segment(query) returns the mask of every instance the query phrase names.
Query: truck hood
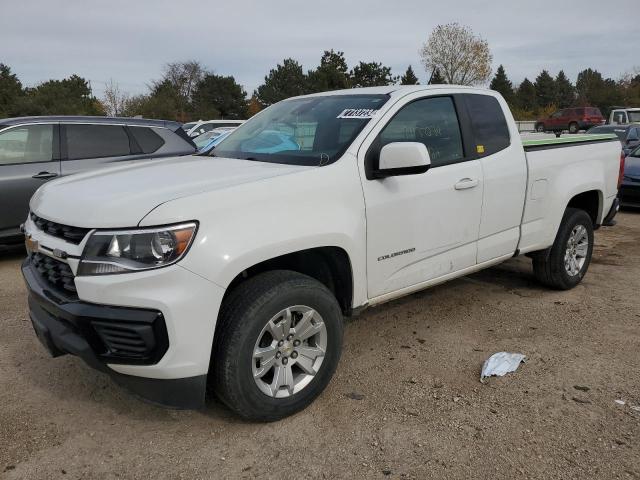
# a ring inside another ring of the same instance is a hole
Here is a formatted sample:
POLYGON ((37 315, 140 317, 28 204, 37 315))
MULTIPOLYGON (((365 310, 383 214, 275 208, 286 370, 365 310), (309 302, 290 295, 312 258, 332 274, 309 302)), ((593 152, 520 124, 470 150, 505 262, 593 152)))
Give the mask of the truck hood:
POLYGON ((172 158, 141 162, 134 165, 112 167, 64 177, 47 183, 37 190, 30 202, 31 211, 44 218, 62 224, 88 228, 111 228, 135 226, 153 209, 161 204, 175 199, 210 191, 223 189, 250 182, 262 181, 273 177, 290 174, 315 167, 297 166, 215 157, 193 156, 183 156, 172 158))

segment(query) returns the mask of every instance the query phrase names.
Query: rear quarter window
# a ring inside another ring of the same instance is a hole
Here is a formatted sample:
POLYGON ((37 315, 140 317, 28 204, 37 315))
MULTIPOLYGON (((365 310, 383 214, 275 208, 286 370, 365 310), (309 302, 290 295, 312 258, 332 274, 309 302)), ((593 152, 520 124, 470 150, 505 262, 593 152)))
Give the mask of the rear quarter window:
POLYGON ((164 141, 152 128, 135 126, 129 126, 129 130, 143 153, 150 154, 155 152, 164 145, 164 141))
POLYGON ((476 148, 476 152, 482 156, 490 155, 498 152, 506 148, 510 145, 510 135, 507 122, 502 109, 497 99, 491 96, 476 94, 468 94, 464 96, 473 131, 475 138, 476 148))

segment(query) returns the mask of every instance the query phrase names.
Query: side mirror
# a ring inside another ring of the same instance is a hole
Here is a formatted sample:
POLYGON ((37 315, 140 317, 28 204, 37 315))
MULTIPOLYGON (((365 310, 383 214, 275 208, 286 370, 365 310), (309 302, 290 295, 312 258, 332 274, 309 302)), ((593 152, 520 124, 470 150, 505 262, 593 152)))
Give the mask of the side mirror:
POLYGON ((378 169, 374 171, 374 178, 384 178, 394 176, 418 174, 426 172, 429 168, 431 163, 429 153, 427 148, 423 143, 415 142, 395 142, 386 145, 381 149, 379 157, 379 165, 378 169))

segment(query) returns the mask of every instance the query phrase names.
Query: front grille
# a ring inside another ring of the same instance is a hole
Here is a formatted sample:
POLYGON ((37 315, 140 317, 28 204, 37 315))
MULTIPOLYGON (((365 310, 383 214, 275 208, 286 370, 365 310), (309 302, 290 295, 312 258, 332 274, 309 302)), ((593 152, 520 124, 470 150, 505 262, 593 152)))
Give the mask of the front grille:
POLYGON ((32 263, 34 268, 38 273, 43 281, 55 291, 62 294, 66 297, 77 297, 77 292, 74 281, 74 276, 69 265, 56 259, 40 253, 34 253, 31 258, 32 263))
POLYGON ((135 324, 111 321, 107 322, 93 321, 92 324, 108 351, 107 355, 120 358, 137 359, 146 359, 151 357, 156 347, 155 335, 152 324, 135 324))
POLYGON ((90 230, 90 229, 64 225, 47 220, 37 216, 33 213, 30 213, 31 219, 38 228, 48 234, 66 240, 71 243, 78 245, 90 230))

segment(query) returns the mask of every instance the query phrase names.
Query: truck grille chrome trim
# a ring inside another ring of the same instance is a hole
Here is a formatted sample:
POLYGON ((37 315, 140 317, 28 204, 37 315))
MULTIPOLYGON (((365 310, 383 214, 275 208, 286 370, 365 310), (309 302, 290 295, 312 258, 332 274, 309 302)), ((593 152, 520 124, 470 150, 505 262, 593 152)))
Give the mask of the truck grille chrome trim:
POLYGON ((64 225, 38 217, 35 213, 31 212, 30 217, 36 227, 49 235, 66 240, 71 243, 78 245, 84 238, 91 229, 64 225))

